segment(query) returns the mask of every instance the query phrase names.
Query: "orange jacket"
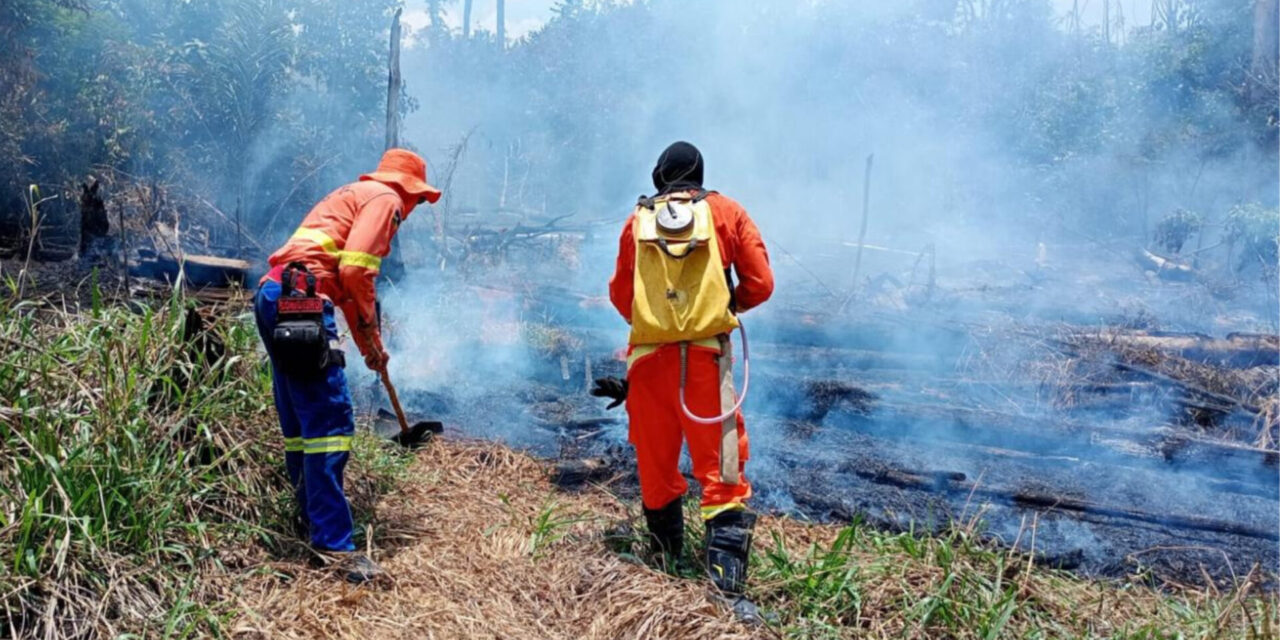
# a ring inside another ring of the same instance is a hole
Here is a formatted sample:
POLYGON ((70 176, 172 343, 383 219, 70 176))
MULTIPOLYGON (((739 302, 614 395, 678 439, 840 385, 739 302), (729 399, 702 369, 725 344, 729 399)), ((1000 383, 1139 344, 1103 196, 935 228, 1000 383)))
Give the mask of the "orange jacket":
MULTIPOLYGON (((759 305, 769 299, 774 289, 774 280, 766 248, 758 228, 745 211, 736 201, 717 192, 710 192, 706 200, 711 208, 722 261, 727 269, 731 264, 739 281, 733 293, 737 312, 741 313, 759 305)), ((629 216, 621 235, 615 272, 610 281, 609 288, 611 303, 630 324, 634 292, 635 245, 632 229, 633 216, 629 216)))
POLYGON ((367 180, 346 185, 329 194, 310 211, 287 243, 268 258, 272 268, 295 262, 303 263, 317 279, 317 291, 342 309, 361 354, 382 351, 382 345, 378 327, 375 280, 379 272, 381 262, 390 252, 391 240, 411 207, 406 207, 406 199, 394 188, 378 181, 367 180))

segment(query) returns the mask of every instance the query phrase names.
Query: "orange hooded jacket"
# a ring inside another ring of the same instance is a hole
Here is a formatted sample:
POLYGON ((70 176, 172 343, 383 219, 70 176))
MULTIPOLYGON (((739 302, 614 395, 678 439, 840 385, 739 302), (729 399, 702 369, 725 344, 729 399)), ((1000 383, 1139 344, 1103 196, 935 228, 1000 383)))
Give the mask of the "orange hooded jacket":
POLYGON ((362 181, 343 186, 328 195, 309 212, 288 242, 268 258, 273 270, 295 262, 303 264, 317 279, 317 292, 341 308, 362 355, 382 351, 377 318, 375 281, 383 258, 389 254, 392 238, 412 207, 394 187, 375 181, 362 181))
POLYGON ((376 171, 361 176, 358 182, 341 187, 328 195, 309 212, 288 242, 268 258, 272 269, 265 279, 279 276, 284 267, 294 262, 302 263, 317 279, 317 292, 341 308, 360 351, 366 357, 383 351, 379 327, 375 281, 383 259, 389 254, 392 240, 400 225, 421 201, 436 203, 442 193, 426 181, 427 165, 420 156, 407 149, 386 150, 376 171))

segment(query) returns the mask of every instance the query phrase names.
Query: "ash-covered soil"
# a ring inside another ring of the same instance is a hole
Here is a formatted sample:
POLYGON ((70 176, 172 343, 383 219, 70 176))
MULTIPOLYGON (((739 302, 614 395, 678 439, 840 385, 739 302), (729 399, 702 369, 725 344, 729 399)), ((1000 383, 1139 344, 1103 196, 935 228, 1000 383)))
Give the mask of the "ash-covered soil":
MULTIPOLYGON (((1148 571, 1153 581, 1230 583, 1257 566, 1268 572, 1278 565, 1280 494, 1276 453, 1263 436, 1274 430, 1275 414, 1261 410, 1277 393, 1277 368, 1270 364, 1246 370, 1209 370, 1183 359, 1119 350, 1108 332, 1151 329, 1161 313, 1167 329, 1225 336, 1229 330, 1267 331, 1256 311, 1224 312, 1232 303, 1219 301, 1214 317, 1198 317, 1192 307, 1208 295, 1199 284, 1149 283, 1123 265, 1098 266, 1082 255, 1076 266, 1110 274, 1096 279, 1072 276, 1071 267, 995 274, 1009 282, 992 286, 980 270, 930 289, 872 290, 846 309, 784 267, 779 269, 780 297, 745 318, 752 341, 752 392, 745 409, 753 449, 747 472, 756 488, 758 509, 824 521, 862 520, 893 530, 975 527, 995 543, 1033 554, 1042 562, 1098 577, 1148 571), (1134 276, 1146 291, 1124 294, 1134 276)), ((411 411, 446 422, 447 428, 472 436, 491 438, 560 462, 562 485, 602 483, 619 495, 635 495, 635 478, 625 414, 588 395, 590 377, 626 374, 620 356, 626 329, 600 297, 574 294, 547 274, 525 273, 519 287, 476 287, 483 315, 464 318, 476 331, 442 330, 451 342, 419 342, 434 366, 452 367, 449 375, 414 376, 418 362, 402 366, 402 395, 411 411)), ((360 406, 382 403, 374 381, 357 373, 360 406)))
MULTIPOLYGON (((1036 412, 986 406, 956 378, 928 370, 880 370, 815 364, 837 361, 830 352, 815 359, 812 347, 796 347, 791 355, 810 363, 799 369, 790 359, 756 355, 756 393, 746 408, 753 449, 748 471, 758 492, 757 507, 826 522, 858 519, 891 529, 931 530, 951 526, 975 526, 995 542, 1034 554, 1045 563, 1091 575, 1120 577, 1148 568, 1155 579, 1199 583, 1208 578, 1226 584, 1257 566, 1277 566, 1276 515, 1280 505, 1274 457, 1228 443, 1181 460, 1161 449, 1173 434, 1202 439, 1192 428, 1144 421, 1160 404, 1134 395, 1106 420, 1096 410, 1083 414, 1046 405, 1036 412)), ((635 477, 623 411, 604 412, 602 402, 586 394, 585 359, 571 363, 567 381, 561 359, 549 356, 526 382, 497 389, 463 385, 437 392, 405 391, 410 411, 446 421, 450 428, 469 435, 500 440, 566 464, 565 484, 606 483, 622 495, 635 495, 635 477)), ((592 375, 622 374, 622 367, 602 344, 593 357, 592 375)), ((788 345, 767 344, 757 354, 788 353, 788 345)), ((1042 393, 1040 388, 1029 390, 1005 389, 1006 394, 1042 393)))

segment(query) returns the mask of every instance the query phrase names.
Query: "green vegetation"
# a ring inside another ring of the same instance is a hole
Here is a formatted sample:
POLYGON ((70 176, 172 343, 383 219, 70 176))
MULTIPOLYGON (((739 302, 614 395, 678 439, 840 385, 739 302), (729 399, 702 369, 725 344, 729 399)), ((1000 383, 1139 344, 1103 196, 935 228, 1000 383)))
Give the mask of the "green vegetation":
POLYGON ((306 206, 351 170, 332 156, 340 148, 353 164, 373 163, 381 152, 382 134, 369 135, 371 123, 381 123, 385 112, 386 34, 392 1, 359 2, 305 1, 165 2, 122 0, 8 0, 0 5, 0 152, 8 161, 0 173, 0 221, 17 210, 18 195, 32 181, 54 188, 71 185, 91 174, 100 179, 150 176, 177 187, 183 195, 197 194, 230 214, 239 210, 246 220, 266 222, 285 205, 306 206), (245 160, 256 153, 266 156, 262 166, 245 160))
POLYGON ((1172 254, 1179 254, 1189 238, 1195 234, 1200 233, 1203 227, 1203 221, 1199 215, 1185 209, 1178 209, 1158 222, 1155 231, 1155 242, 1158 247, 1172 254))
POLYGON ((1265 207, 1258 203, 1248 203, 1235 206, 1228 213, 1225 224, 1225 240, 1239 259, 1235 267, 1239 271, 1249 266, 1257 266, 1265 271, 1274 271, 1277 262, 1280 258, 1280 209, 1265 207))
MULTIPOLYGON (((17 301, 12 280, 0 304, 0 558, 0 604, 7 624, 0 635, 51 637, 139 635, 204 636, 219 632, 230 614, 215 576, 249 566, 264 556, 303 552, 290 533, 291 500, 283 473, 267 368, 257 354, 257 335, 250 321, 222 315, 208 329, 192 331, 198 315, 181 296, 142 309, 103 306, 103 295, 93 284, 92 309, 75 315, 38 301, 17 301)), ((369 437, 359 439, 360 459, 351 474, 384 492, 407 462, 369 437)))

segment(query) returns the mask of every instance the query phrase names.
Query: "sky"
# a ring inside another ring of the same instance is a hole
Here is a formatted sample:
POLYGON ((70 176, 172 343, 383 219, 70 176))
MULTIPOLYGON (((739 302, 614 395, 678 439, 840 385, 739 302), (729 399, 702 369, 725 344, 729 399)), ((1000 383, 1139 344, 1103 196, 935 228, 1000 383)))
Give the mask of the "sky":
MULTIPOLYGON (((558 0, 506 0, 507 40, 516 40, 536 30, 552 17, 552 10, 558 0)), ((1122 16, 1127 27, 1149 24, 1152 0, 1110 0, 1113 22, 1118 16, 1122 16)), ((1057 10, 1064 16, 1069 14, 1074 6, 1078 6, 1083 24, 1094 26, 1102 24, 1106 0, 1052 0, 1057 10)), ((496 0, 475 0, 473 7, 473 30, 495 31, 496 26, 496 0)), ((425 27, 429 22, 425 0, 407 0, 404 22, 416 30, 425 27)), ((446 22, 451 29, 461 30, 462 14, 462 0, 455 0, 446 7, 446 22)))

